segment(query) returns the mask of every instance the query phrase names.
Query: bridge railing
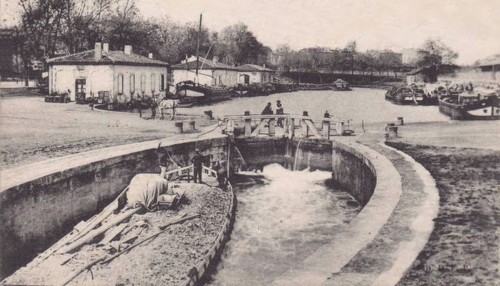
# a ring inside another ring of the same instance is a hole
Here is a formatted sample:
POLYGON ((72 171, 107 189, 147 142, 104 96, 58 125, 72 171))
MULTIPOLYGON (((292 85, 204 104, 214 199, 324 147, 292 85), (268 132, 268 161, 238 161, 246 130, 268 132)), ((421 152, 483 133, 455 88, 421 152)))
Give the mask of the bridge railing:
POLYGON ((302 129, 302 134, 306 137, 311 137, 329 139, 331 129, 336 130, 335 135, 345 135, 345 132, 348 128, 350 121, 349 119, 335 118, 330 117, 329 114, 325 114, 325 117, 321 118, 309 116, 308 112, 304 111, 302 115, 298 114, 274 114, 270 115, 254 114, 247 112, 243 115, 225 115, 224 119, 228 120, 229 124, 232 128, 243 125, 244 127, 244 134, 248 137, 256 136, 263 133, 272 136, 276 136, 275 128, 277 124, 284 129, 284 135, 292 137, 296 135, 296 129, 302 129), (335 128, 331 128, 333 124, 335 128), (266 126, 268 129, 264 130, 266 126))

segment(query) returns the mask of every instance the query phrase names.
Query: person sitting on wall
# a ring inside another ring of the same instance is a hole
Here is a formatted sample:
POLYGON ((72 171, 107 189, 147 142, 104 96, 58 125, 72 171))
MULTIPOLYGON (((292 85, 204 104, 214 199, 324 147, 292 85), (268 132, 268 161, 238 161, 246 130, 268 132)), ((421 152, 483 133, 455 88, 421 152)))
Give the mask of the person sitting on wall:
POLYGON ((273 113, 272 106, 271 102, 269 102, 264 109, 261 114, 262 115, 272 115, 273 113))
POLYGON ((204 157, 200 154, 200 150, 199 149, 195 149, 195 154, 191 160, 192 164, 193 162, 194 176, 194 182, 197 183, 197 182, 201 184, 202 182, 202 166, 204 159, 204 157))

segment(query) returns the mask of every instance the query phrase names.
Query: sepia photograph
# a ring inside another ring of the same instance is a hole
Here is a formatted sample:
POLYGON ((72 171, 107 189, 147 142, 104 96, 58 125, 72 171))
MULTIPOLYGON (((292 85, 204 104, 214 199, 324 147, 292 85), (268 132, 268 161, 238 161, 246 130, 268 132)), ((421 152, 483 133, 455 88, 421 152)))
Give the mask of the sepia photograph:
POLYGON ((0 0, 0 285, 37 285, 312 286, 316 285, 369 286, 500 285, 500 2, 496 0, 181 0, 0 0))

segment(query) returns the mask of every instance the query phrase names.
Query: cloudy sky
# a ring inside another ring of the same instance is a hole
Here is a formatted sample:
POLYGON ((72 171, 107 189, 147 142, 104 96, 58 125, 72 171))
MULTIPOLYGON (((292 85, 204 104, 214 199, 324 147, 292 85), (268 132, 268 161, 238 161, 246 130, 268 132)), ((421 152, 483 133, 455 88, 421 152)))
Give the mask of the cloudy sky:
MULTIPOLYGON (((203 13, 203 24, 213 30, 220 30, 226 26, 240 22, 247 24, 261 42, 273 48, 282 43, 286 43, 295 49, 314 46, 343 47, 349 41, 356 40, 360 51, 368 49, 392 49, 398 52, 405 48, 418 47, 428 38, 439 39, 461 55, 457 61, 461 64, 468 64, 478 59, 500 53, 500 0, 338 0, 172 0, 136 0, 137 6, 145 17, 168 17, 180 23, 197 21, 200 13, 203 13)), ((3 18, 10 13, 5 13, 5 7, 0 7, 3 18)), ((0 0, 3 5, 16 0, 0 0)))

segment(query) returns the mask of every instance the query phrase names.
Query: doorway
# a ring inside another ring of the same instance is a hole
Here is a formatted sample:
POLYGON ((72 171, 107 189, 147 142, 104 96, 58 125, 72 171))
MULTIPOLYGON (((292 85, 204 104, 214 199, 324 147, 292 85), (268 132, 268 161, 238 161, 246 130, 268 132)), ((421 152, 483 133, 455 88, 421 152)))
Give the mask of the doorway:
POLYGON ((75 82, 75 100, 78 102, 84 102, 86 98, 86 79, 76 79, 75 82))

